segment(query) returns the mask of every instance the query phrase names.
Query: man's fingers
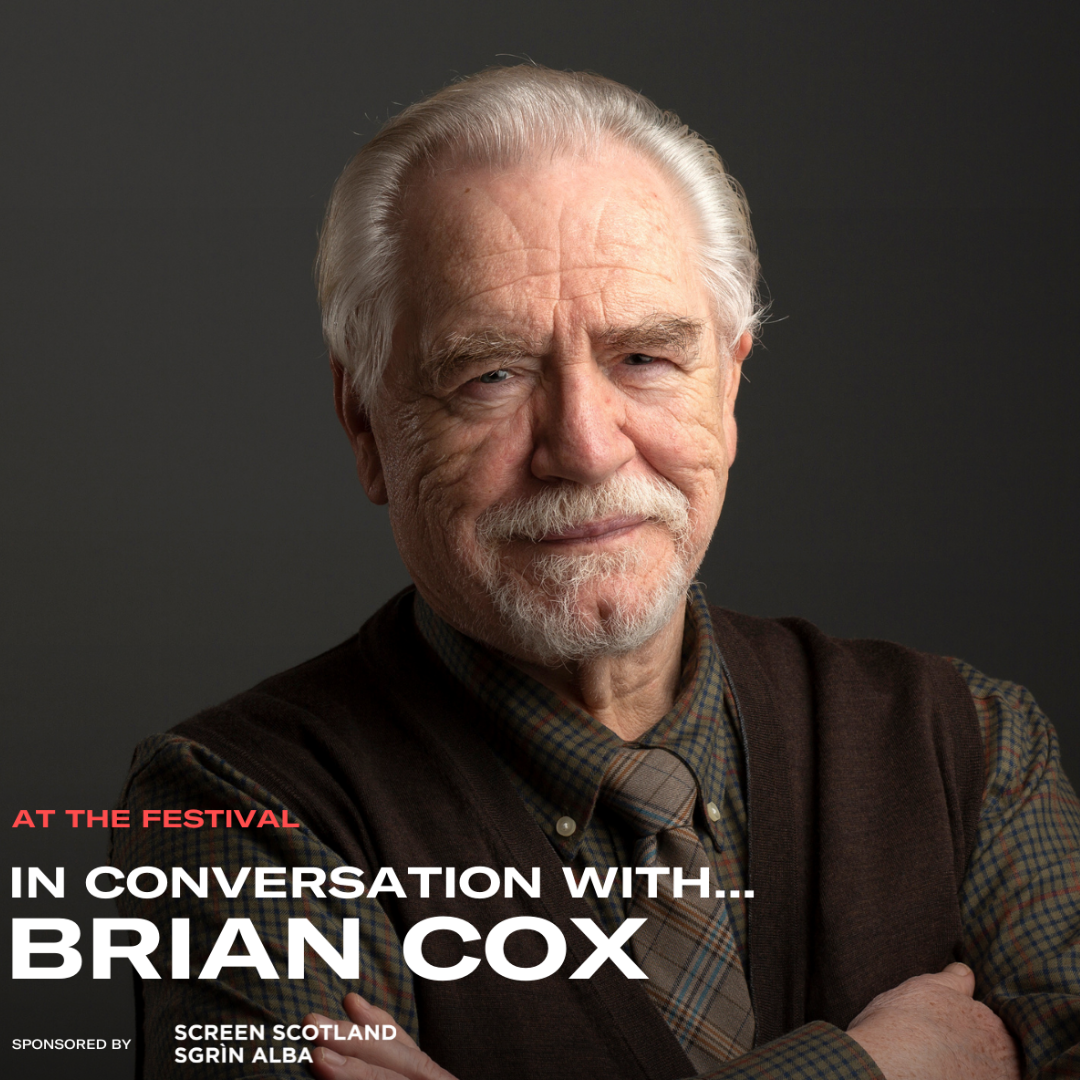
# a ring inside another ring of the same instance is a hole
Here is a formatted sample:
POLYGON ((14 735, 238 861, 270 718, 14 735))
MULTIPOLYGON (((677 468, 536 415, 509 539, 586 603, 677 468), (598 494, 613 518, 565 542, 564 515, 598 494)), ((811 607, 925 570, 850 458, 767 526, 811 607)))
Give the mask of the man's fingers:
MULTIPOLYGON (((320 1035, 312 1052, 314 1062, 322 1065, 322 1069, 312 1069, 316 1076, 342 1080, 395 1080, 403 1075, 409 1077, 410 1054, 419 1054, 418 1050, 400 1048, 395 1053, 390 1044, 372 1041, 337 1039, 320 1035)), ((316 1024, 334 1023, 321 1015, 313 1014, 309 1021, 316 1024)), ((346 1034, 351 1025, 347 1022, 337 1021, 338 1029, 346 1034)))
POLYGON ((955 962, 946 966, 940 974, 940 977, 947 978, 949 987, 969 997, 973 997, 975 988, 975 977, 972 969, 965 964, 959 962, 955 962))
POLYGON ((886 1078, 909 1080, 943 1076, 964 1080, 1020 1080, 1020 1058, 1015 1042, 999 1017, 983 1004, 973 999, 975 980, 972 970, 960 962, 947 965, 941 972, 912 977, 897 987, 878 995, 849 1026, 848 1034, 868 1052, 886 1078))
MULTIPOLYGON (((410 1053, 418 1053, 411 1041, 400 1047, 396 1046, 396 1040, 348 1038, 355 1025, 355 1020, 334 1020, 314 1012, 303 1019, 305 1024, 311 1024, 321 1029, 315 1041, 316 1046, 324 1047, 343 1057, 361 1059, 373 1065, 403 1072, 402 1066, 408 1064, 410 1053)), ((363 1035, 363 1027, 361 1022, 359 1034, 363 1035)))
POLYGON ((346 995, 343 1003, 346 1013, 354 1023, 361 1025, 392 1025, 398 1030, 394 1041, 411 1049, 415 1049, 416 1045, 406 1031, 398 1025, 390 1014, 361 997, 358 993, 352 992, 346 995))
POLYGON ((313 1060, 310 1070, 318 1080, 408 1080, 397 1073, 354 1057, 344 1056, 325 1046, 317 1046, 312 1053, 313 1060))
POLYGON ((311 1014, 303 1021, 325 1029, 316 1040, 317 1046, 332 1053, 319 1055, 313 1051, 313 1058, 321 1064, 321 1069, 312 1069, 315 1075, 330 1080, 398 1080, 401 1076, 408 1080, 454 1080, 453 1076, 422 1052, 405 1032, 395 1024, 389 1014, 354 994, 349 994, 343 1003, 351 1021, 333 1021, 319 1014, 311 1014), (356 1027, 362 1037, 366 1029, 377 1024, 380 1033, 385 1031, 383 1025, 392 1025, 396 1032, 394 1039, 348 1038, 356 1027), (344 1064, 336 1059, 345 1059, 344 1064))

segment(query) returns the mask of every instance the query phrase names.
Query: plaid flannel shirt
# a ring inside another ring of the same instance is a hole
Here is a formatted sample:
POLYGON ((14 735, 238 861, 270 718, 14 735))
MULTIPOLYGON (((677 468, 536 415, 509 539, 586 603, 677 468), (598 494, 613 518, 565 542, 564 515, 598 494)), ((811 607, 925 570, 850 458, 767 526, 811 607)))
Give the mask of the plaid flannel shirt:
MULTIPOLYGON (((963 959, 976 971, 977 995, 1000 1014, 1022 1047, 1025 1076, 1080 1075, 1080 896, 1080 804, 1060 769, 1056 733, 1025 689, 987 678, 961 661, 953 661, 970 687, 982 731, 988 779, 975 848, 961 897, 964 928, 963 959)), ((257 900, 245 889, 234 901, 121 897, 121 914, 152 919, 191 918, 192 959, 206 955, 227 917, 253 919, 280 973, 285 971, 288 917, 306 917, 332 942, 340 936, 340 919, 360 916, 361 976, 349 986, 324 965, 310 965, 304 980, 264 980, 251 968, 226 968, 219 979, 144 983, 147 1076, 171 1075, 173 1022, 296 1022, 310 1010, 340 1016, 340 1000, 353 988, 388 1011, 422 1045, 409 971, 395 933, 376 900, 257 900)), ((485 736, 528 809, 564 863, 577 868, 631 864, 632 838, 591 808, 609 756, 621 740, 597 721, 442 621, 417 596, 418 629, 449 669, 484 705, 485 736), (555 822, 569 816, 576 825, 570 836, 559 835, 555 822)), ((681 688, 671 711, 639 741, 642 746, 664 746, 685 761, 699 784, 698 830, 719 882, 742 893, 747 872, 745 782, 737 719, 719 660, 704 592, 695 585, 688 605, 681 688)), ((305 829, 133 829, 113 834, 113 862, 119 866, 222 866, 232 878, 239 866, 334 866, 343 860, 305 829)), ((201 746, 165 733, 140 744, 121 802, 137 822, 143 808, 215 806, 282 813, 277 798, 201 746)), ((882 1076, 862 1047, 833 1026, 816 1021, 709 1074, 727 1080, 842 1080, 882 1076)), ((309 1076, 303 1065, 281 1067, 251 1063, 183 1065, 183 1073, 193 1078, 309 1076)), ((625 900, 585 892, 596 917, 610 935, 625 916, 625 900)), ((739 899, 728 906, 745 965, 746 901, 739 899)))

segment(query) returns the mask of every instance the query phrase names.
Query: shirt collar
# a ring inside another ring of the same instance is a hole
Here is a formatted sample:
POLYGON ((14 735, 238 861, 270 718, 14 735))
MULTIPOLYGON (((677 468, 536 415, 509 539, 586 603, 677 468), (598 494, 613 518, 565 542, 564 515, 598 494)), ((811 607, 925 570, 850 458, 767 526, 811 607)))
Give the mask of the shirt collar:
MULTIPOLYGON (((567 862, 575 856, 590 824, 600 784, 614 751, 625 743, 591 716, 510 663, 504 656, 450 627, 417 593, 414 610, 419 631, 448 669, 486 707, 477 713, 485 739, 526 790, 526 799, 560 856, 567 862), (570 836, 561 835, 555 825, 565 817, 575 824, 570 836)), ((725 716, 722 666, 702 585, 695 583, 689 589, 685 621, 680 688, 671 710, 632 746, 662 747, 678 755, 698 780, 702 825, 719 841, 719 826, 705 807, 720 805, 723 794, 726 755, 732 751, 733 739, 725 716)))

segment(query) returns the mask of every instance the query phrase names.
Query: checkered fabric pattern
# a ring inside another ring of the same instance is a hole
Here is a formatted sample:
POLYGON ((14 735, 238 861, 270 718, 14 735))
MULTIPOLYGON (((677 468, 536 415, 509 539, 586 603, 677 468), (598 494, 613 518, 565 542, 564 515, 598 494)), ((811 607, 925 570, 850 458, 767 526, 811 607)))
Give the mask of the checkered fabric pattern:
MULTIPOLYGON (((963 959, 976 971, 976 995, 1002 1016, 1021 1046, 1024 1078, 1080 1076, 1080 805, 1061 768, 1056 733, 1031 696, 1020 687, 988 678, 961 661, 953 661, 971 689, 986 752, 987 784, 974 853, 961 894, 963 959)), ((596 807, 596 796, 609 759, 621 742, 601 724, 436 618, 417 597, 416 624, 449 669, 478 699, 477 721, 528 809, 564 861, 575 869, 633 864, 634 839, 616 817, 596 807), (560 837, 554 823, 565 813, 578 823, 573 836, 560 837)), ((360 918, 361 976, 348 984, 314 961, 304 981, 252 979, 250 970, 226 969, 218 980, 145 983, 148 1076, 172 1075, 172 1025, 182 1016, 189 1022, 297 1022, 308 1010, 343 1016, 336 1004, 353 988, 389 1011, 422 1046, 409 971, 398 938, 376 901, 349 909, 360 918)), ((732 889, 745 887, 747 809, 739 730, 718 659, 704 593, 696 586, 690 592, 682 688, 671 712, 639 742, 672 750, 692 771, 702 799, 714 801, 722 813, 716 822, 695 816, 695 827, 720 881, 732 889)), ((344 861, 306 829, 118 831, 114 834, 112 860, 117 867, 219 865, 231 877, 244 865, 334 866, 344 861)), ((202 806, 281 812, 279 800, 204 748, 165 733, 148 739, 138 749, 120 802, 137 821, 142 809, 202 806)), ((880 1080, 882 1075, 858 1044, 830 1024, 812 1023, 705 1074, 716 1080, 880 1080)), ((227 915, 249 915, 267 928, 261 934, 275 959, 286 949, 281 902, 248 900, 247 890, 228 904, 121 898, 121 914, 157 921, 173 916, 190 918, 192 957, 205 956, 227 915)), ((184 1065, 191 1080, 310 1080, 302 1066, 212 1065, 184 1065)), ((292 914, 307 917, 331 942, 338 943, 342 913, 333 902, 308 898, 292 914)), ((623 899, 585 891, 595 917, 611 935, 627 914, 623 899)), ((746 907, 729 899, 729 913, 740 947, 745 940, 746 907)))
POLYGON ((708 859, 691 825, 698 794, 695 780, 676 755, 662 749, 636 749, 625 746, 614 755, 601 786, 600 799, 618 814, 636 836, 635 863, 638 868, 664 868, 670 872, 655 875, 655 884, 639 878, 628 916, 646 918, 646 923, 631 940, 633 956, 649 979, 644 987, 696 1067, 703 1071, 748 1051, 753 1045, 754 1015, 724 902, 716 897, 708 859), (706 887, 675 887, 674 868, 699 881, 703 870, 706 887))
MULTIPOLYGON (((419 630, 445 665, 485 707, 476 714, 486 740, 506 769, 534 820, 578 877, 588 868, 632 865, 634 839, 622 821, 597 802, 597 793, 611 758, 624 743, 591 716, 490 651, 448 626, 417 596, 414 611, 419 630), (555 826, 564 815, 577 823, 574 833, 561 835, 555 826)), ((716 647, 705 592, 698 584, 690 589, 684 632, 680 689, 672 708, 657 725, 638 739, 639 746, 667 748, 685 763, 698 785, 699 803, 694 826, 713 866, 714 878, 728 894, 729 917, 744 967, 748 911, 744 895, 748 862, 744 763, 737 713, 716 647), (709 801, 720 811, 716 818, 702 812, 709 801)), ((617 897, 599 898, 589 889, 586 893, 596 919, 611 935, 627 915, 624 901, 617 897)))
MULTIPOLYGON (((177 1047, 197 1045, 174 1040, 174 1024, 262 1023, 269 1043, 273 1023, 296 1024, 311 1011, 342 1018, 341 1000, 351 989, 386 1008, 414 1038, 419 1034, 412 980, 397 937, 377 899, 340 900, 328 893, 320 900, 307 891, 303 899, 280 901, 257 898, 249 886, 230 899, 214 888, 205 899, 193 899, 189 893, 141 900, 126 892, 117 900, 121 916, 147 919, 162 928, 166 947, 171 918, 190 918, 191 980, 170 979, 167 960, 158 961, 163 978, 142 983, 146 1078, 181 1076, 195 1080, 239 1079, 311 1080, 304 1066, 265 1065, 250 1061, 253 1051, 248 1049, 245 1064, 196 1063, 173 1064, 177 1047), (336 949, 342 949, 342 919, 360 919, 362 961, 359 980, 345 985, 308 947, 304 980, 287 979, 288 918, 308 918, 336 949), (251 918, 281 978, 265 980, 251 967, 225 967, 217 980, 200 980, 195 977, 228 918, 251 918)), ((114 829, 109 861, 129 871, 135 866, 182 867, 197 877, 197 867, 219 867, 231 882, 244 867, 252 867, 252 878, 259 867, 333 867, 347 863, 304 826, 297 828, 114 829)), ((280 820, 285 807, 276 797, 203 747, 168 734, 147 739, 137 750, 120 805, 131 809, 131 821, 139 822, 143 809, 180 809, 186 807, 229 807, 244 813, 255 810, 257 822, 268 809, 280 820)))

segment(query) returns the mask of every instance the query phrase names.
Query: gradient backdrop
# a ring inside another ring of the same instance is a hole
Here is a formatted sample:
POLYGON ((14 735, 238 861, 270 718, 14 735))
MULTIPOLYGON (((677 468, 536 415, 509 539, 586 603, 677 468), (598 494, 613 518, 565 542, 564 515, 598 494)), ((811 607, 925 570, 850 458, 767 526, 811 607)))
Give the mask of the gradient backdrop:
MULTIPOLYGON (((702 573, 714 601, 760 614, 801 613, 835 634, 878 636, 964 657, 992 674, 1026 682, 1058 723, 1071 776, 1080 778, 1080 727, 1075 702, 1077 634, 1077 391, 1076 6, 1039 3, 553 2, 531 4, 312 2, 37 3, 8 3, 0 27, 3 349, 0 387, 4 812, 112 806, 136 740, 342 639, 406 580, 381 510, 366 505, 333 411, 310 274, 317 226, 335 174, 389 113, 456 76, 512 56, 596 70, 642 90, 713 141, 748 192, 773 309, 740 397, 741 447, 722 524, 702 573)), ((120 964, 112 981, 5 982, 4 1053, 23 1077, 127 1077, 132 1054, 11 1054, 10 1036, 131 1036, 129 977, 120 964)), ((111 916, 111 904, 80 899, 82 873, 105 860, 105 832, 7 830, 11 865, 68 866, 69 899, 4 903, 9 915, 111 916)))

